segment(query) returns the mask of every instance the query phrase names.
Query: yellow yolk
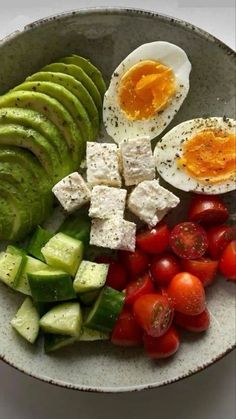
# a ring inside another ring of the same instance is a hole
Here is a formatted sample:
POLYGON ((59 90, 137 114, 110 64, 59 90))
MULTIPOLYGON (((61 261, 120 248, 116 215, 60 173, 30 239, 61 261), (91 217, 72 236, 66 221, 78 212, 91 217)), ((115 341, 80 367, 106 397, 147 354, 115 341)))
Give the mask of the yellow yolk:
POLYGON ((128 72, 124 74, 121 80, 119 90, 119 99, 121 108, 125 113, 129 119, 136 120, 149 119, 162 110, 167 106, 169 101, 176 94, 176 88, 175 77, 172 69, 156 61, 145 60, 139 63, 130 68, 128 72))
POLYGON ((178 164, 184 168, 191 175, 197 179, 203 181, 207 179, 207 183, 215 183, 224 181, 230 179, 236 172, 236 136, 231 133, 226 133, 222 131, 211 130, 205 130, 197 134, 192 138, 187 141, 184 145, 182 158, 179 159, 178 164))

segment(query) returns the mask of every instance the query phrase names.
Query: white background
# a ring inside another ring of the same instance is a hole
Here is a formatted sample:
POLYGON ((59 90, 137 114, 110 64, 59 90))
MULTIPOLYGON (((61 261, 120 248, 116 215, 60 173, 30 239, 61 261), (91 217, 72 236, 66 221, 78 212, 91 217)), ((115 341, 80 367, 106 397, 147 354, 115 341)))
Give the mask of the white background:
MULTIPOLYGON (((234 419, 236 412, 235 398, 236 390, 236 378, 235 353, 231 353, 221 361, 204 371, 190 378, 163 388, 136 393, 116 394, 91 394, 67 390, 42 383, 19 372, 0 362, 0 419, 62 419, 66 418, 93 419, 155 419, 234 419)), ((113 6, 138 7, 156 11, 184 19, 210 32, 230 46, 235 49, 235 17, 234 0, 144 0, 123 1, 109 0, 82 0, 0 0, 0 38, 36 19, 62 11, 84 7, 103 6, 113 6)))

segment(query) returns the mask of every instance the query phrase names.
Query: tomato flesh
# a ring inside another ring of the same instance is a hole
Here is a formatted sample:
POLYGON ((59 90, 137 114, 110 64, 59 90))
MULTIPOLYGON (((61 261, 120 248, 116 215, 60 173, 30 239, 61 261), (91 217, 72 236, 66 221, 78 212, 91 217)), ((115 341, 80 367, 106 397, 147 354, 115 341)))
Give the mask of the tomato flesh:
POLYGON ((231 241, 224 250, 221 256, 219 264, 219 268, 221 273, 228 279, 234 281, 236 281, 236 240, 231 241))
POLYGON ((207 230, 208 244, 208 252, 213 259, 219 259, 223 251, 227 245, 227 244, 236 239, 236 229, 233 227, 225 225, 219 225, 221 226, 216 226, 211 228, 207 230))
POLYGON ((126 287, 127 281, 127 273, 123 266, 119 263, 111 258, 110 258, 106 256, 101 256, 95 260, 98 263, 104 263, 109 264, 109 268, 106 280, 106 285, 115 289, 119 291, 121 291, 126 287))
POLYGON ((203 312, 198 315, 194 316, 191 316, 183 314, 179 312, 176 312, 174 318, 174 323, 178 326, 186 330, 193 332, 201 332, 205 331, 209 328, 210 322, 210 316, 209 312, 206 308, 203 312))
POLYGON ((131 277, 135 277, 140 275, 144 273, 148 268, 149 264, 149 259, 147 255, 142 251, 136 248, 135 252, 120 251, 119 254, 119 260, 121 263, 127 270, 131 277))
POLYGON ((228 219, 229 213, 227 208, 221 198, 215 195, 196 195, 192 200, 189 211, 188 220, 201 223, 205 225, 211 225, 223 223, 228 219))
POLYGON ((192 222, 184 222, 177 225, 172 229, 170 236, 170 245, 174 253, 178 255, 179 257, 189 259, 195 259, 199 258, 205 254, 208 244, 206 232, 200 225, 192 222))
POLYGON ((154 287, 153 282, 149 274, 146 274, 129 283, 126 288, 125 293, 125 304, 130 305, 131 305, 141 296, 150 293, 154 292, 154 287))
POLYGON ((120 346, 124 346, 129 347, 142 345, 142 338, 143 332, 141 328, 135 320, 132 311, 126 307, 124 307, 116 323, 112 332, 111 340, 113 344, 120 346))
POLYGON ((162 252, 165 251, 169 244, 169 229, 166 223, 160 223, 150 230, 146 229, 138 233, 136 239, 137 245, 140 249, 149 254, 157 254, 162 252))
POLYGON ((179 336, 175 328, 172 326, 165 334, 160 337, 154 337, 144 334, 143 341, 145 350, 148 356, 153 359, 160 359, 169 357, 175 354, 179 348, 180 342, 179 336))
POLYGON ((208 286, 208 285, 212 284, 216 277, 216 274, 218 266, 218 261, 212 260, 208 258, 199 258, 201 259, 194 260, 184 259, 181 264, 184 271, 188 272, 198 277, 201 281, 204 287, 208 286))
POLYGON ((176 256, 173 255, 169 253, 164 253, 166 254, 157 255, 153 257, 151 264, 151 269, 150 267, 151 272, 156 284, 160 287, 167 287, 171 280, 177 273, 181 271, 181 267, 179 261, 176 256))

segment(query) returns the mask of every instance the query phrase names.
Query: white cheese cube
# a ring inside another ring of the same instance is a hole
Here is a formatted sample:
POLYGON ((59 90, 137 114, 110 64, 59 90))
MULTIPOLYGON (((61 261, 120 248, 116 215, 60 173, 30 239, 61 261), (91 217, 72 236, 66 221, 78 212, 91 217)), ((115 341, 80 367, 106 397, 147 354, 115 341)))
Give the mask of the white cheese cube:
POLYGON ((89 212, 89 216, 93 218, 97 218, 106 219, 111 218, 115 216, 122 218, 124 214, 126 200, 127 190, 101 185, 96 185, 92 190, 91 196, 91 200, 89 212))
POLYGON ((82 177, 78 172, 74 172, 64 178, 53 186, 52 190, 54 194, 64 209, 68 212, 72 212, 78 209, 85 204, 90 201, 91 192, 86 183, 82 177))
POLYGON ((87 179, 88 183, 92 185, 103 184, 110 186, 121 186, 121 178, 119 170, 119 158, 117 144, 105 143, 87 142, 87 151, 86 155, 87 167, 87 179))
POLYGON ((91 228, 90 237, 90 244, 92 245, 118 250, 118 249, 122 250, 133 251, 135 250, 136 230, 136 225, 133 223, 117 217, 113 217, 113 218, 105 220, 99 219, 93 219, 91 228))
POLYGON ((180 201, 175 195, 166 189, 159 185, 159 180, 153 180, 151 181, 144 181, 137 185, 131 193, 128 199, 128 206, 131 211, 142 220, 152 227, 156 225, 170 210, 178 205, 180 201))
POLYGON ((130 139, 122 142, 120 145, 121 158, 123 170, 123 174, 126 186, 135 185, 145 180, 151 180, 155 178, 155 164, 154 159, 151 148, 151 143, 149 137, 141 137, 143 138, 130 139))

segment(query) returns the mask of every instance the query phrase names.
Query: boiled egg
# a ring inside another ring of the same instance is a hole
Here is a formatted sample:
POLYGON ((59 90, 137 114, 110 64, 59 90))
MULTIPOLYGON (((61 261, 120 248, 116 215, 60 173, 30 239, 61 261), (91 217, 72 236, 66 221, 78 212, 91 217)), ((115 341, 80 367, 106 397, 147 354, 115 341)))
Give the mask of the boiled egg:
POLYGON ((154 153, 157 170, 162 178, 171 185, 179 189, 186 191, 191 191, 210 194, 219 194, 231 191, 236 188, 236 121, 228 118, 214 117, 205 119, 201 118, 186 121, 176 126, 165 135, 156 146, 154 153))
POLYGON ((103 113, 103 121, 108 134, 118 143, 131 138, 148 136, 151 140, 162 132, 174 117, 187 95, 189 88, 189 76, 191 69, 191 65, 185 52, 178 46, 165 42, 158 41, 142 45, 125 58, 116 69, 112 75, 110 84, 104 98, 103 113))

